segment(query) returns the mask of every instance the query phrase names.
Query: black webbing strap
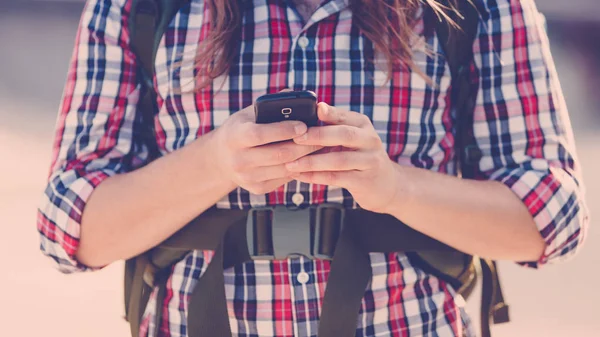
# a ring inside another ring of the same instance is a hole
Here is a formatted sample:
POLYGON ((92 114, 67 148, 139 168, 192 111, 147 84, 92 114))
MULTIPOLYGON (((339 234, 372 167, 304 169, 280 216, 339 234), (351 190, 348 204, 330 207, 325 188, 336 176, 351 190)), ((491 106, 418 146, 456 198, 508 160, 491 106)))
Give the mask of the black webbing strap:
POLYGON ((360 239, 360 244, 363 250, 369 252, 393 252, 398 251, 411 252, 426 251, 449 252, 456 252, 456 250, 445 244, 411 228, 390 215, 371 212, 359 209, 346 210, 346 227, 350 227, 354 236, 360 239))
POLYGON ((190 0, 134 0, 132 4, 132 14, 130 20, 129 29, 132 49, 136 55, 138 66, 138 81, 141 85, 141 96, 137 107, 141 120, 141 134, 140 138, 144 140, 144 144, 148 147, 149 161, 156 159, 160 154, 154 131, 154 117, 158 109, 157 104, 157 94, 155 90, 153 81, 155 73, 154 65, 159 43, 170 22, 179 9, 190 0))
POLYGON ((246 221, 248 212, 243 210, 233 210, 219 209, 212 207, 199 215, 183 228, 163 242, 160 246, 165 248, 195 250, 215 250, 228 230, 231 225, 242 221, 246 221))
POLYGON ((508 304, 506 304, 503 294, 496 262, 492 260, 493 272, 493 284, 496 285, 496 289, 493 302, 494 304, 491 311, 492 315, 493 323, 496 324, 506 323, 510 321, 509 308, 508 304))
POLYGON ((152 78, 154 74, 154 39, 156 30, 161 16, 160 11, 160 7, 157 0, 140 0, 134 2, 133 9, 133 14, 131 18, 133 24, 130 29, 131 46, 137 58, 137 62, 143 72, 142 84, 147 87, 152 88, 152 78))
MULTIPOLYGON (((188 324, 189 336, 199 337, 210 336, 231 337, 231 331, 229 320, 225 290, 224 270, 233 266, 241 264, 250 260, 246 239, 246 218, 237 218, 228 228, 220 240, 214 238, 218 245, 206 270, 193 289, 188 308, 188 324)), ((220 225, 227 226, 227 222, 220 225)))
MULTIPOLYGON (((372 269, 367 251, 355 241, 356 236, 351 234, 352 226, 344 226, 334 253, 327 282, 319 322, 318 337, 354 337, 356 333, 361 302, 368 284, 372 277, 372 269)), ((362 224, 368 227, 369 224, 362 224)))
MULTIPOLYGON (((453 11, 447 11, 450 18, 457 24, 459 28, 453 26, 445 20, 437 21, 436 30, 439 39, 442 45, 451 74, 451 90, 452 100, 456 114, 456 126, 454 144, 457 167, 457 172, 465 178, 472 178, 474 171, 474 165, 480 160, 480 153, 473 143, 472 132, 473 118, 475 103, 470 77, 470 65, 473 58, 473 44, 478 31, 479 15, 476 7, 468 0, 458 1, 458 11, 460 16, 453 11)), ((440 0, 441 5, 452 7, 449 0, 440 0)))
POLYGON ((229 319, 225 290, 224 271, 224 243, 222 242, 215 251, 213 257, 204 273, 195 286, 192 292, 188 308, 188 318, 187 323, 190 336, 207 337, 211 336, 232 337, 229 319))
POLYGON ((157 108, 156 98, 157 98, 153 83, 154 72, 154 62, 155 54, 154 41, 161 15, 161 9, 157 0, 140 0, 134 2, 132 6, 132 13, 130 29, 131 43, 131 47, 137 57, 138 69, 138 81, 141 85, 141 94, 137 108, 141 119, 140 128, 140 133, 144 143, 148 148, 150 160, 153 160, 159 156, 159 152, 154 133, 154 115, 157 108))
POLYGON ((481 337, 491 337, 490 322, 490 313, 492 309, 493 305, 493 300, 495 291, 495 287, 494 283, 489 281, 493 278, 493 274, 494 272, 489 264, 483 259, 481 259, 481 267, 483 279, 482 286, 482 295, 480 313, 481 337))
MULTIPOLYGON (((403 224, 391 215, 374 213, 359 209, 348 209, 346 213, 346 226, 352 227, 353 234, 360 238, 361 247, 366 251, 373 252, 388 252, 397 251, 399 246, 404 251, 450 251, 455 252, 456 250, 403 224)), ((199 250, 215 250, 220 241, 214 241, 214 238, 222 238, 228 230, 228 226, 222 224, 231 224, 246 220, 248 212, 243 210, 218 209, 213 207, 204 212, 179 231, 162 243, 159 247, 176 249, 199 250)))
POLYGON ((127 310, 127 319, 130 324, 130 328, 132 336, 139 337, 139 329, 143 312, 149 299, 150 294, 152 290, 150 286, 144 281, 144 274, 150 262, 145 254, 137 256, 133 261, 134 265, 134 273, 130 290, 130 296, 125 296, 128 301, 126 304, 127 310))
POLYGON ((508 306, 504 302, 503 296, 500 287, 496 267, 496 263, 493 261, 481 259, 481 267, 484 281, 482 285, 482 294, 490 294, 487 296, 482 296, 482 300, 480 317, 481 321, 481 331, 482 337, 491 337, 490 324, 490 320, 492 317, 495 324, 509 322, 508 306))

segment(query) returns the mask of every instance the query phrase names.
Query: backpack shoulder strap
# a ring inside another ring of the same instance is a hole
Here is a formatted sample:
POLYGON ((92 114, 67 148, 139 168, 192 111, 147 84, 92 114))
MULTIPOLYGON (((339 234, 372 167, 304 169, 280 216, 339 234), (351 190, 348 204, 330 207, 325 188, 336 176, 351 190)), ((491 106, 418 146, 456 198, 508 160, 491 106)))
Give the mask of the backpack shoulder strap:
MULTIPOLYGON (((475 101, 469 74, 469 70, 473 55, 472 49, 478 30, 479 12, 471 0, 457 0, 458 7, 452 6, 453 0, 439 0, 439 4, 456 10, 447 12, 451 19, 455 22, 456 26, 442 20, 436 20, 436 31, 446 57, 452 77, 451 81, 452 99, 456 113, 456 126, 455 151, 457 158, 457 172, 464 178, 474 178, 476 166, 481 157, 481 152, 474 142, 472 130, 475 101)), ((508 305, 505 303, 499 279, 496 262, 484 259, 480 259, 482 274, 482 296, 481 319, 482 336, 487 337, 491 334, 489 324, 491 318, 495 324, 509 322, 508 305)))
POLYGON ((158 47, 161 39, 173 18, 180 8, 191 0, 133 0, 131 8, 131 15, 128 26, 130 35, 131 47, 135 54, 138 61, 138 77, 142 87, 142 92, 138 106, 143 131, 142 135, 146 138, 145 143, 149 149, 151 160, 159 156, 158 146, 154 134, 154 125, 153 120, 158 108, 156 104, 156 94, 153 81, 155 70, 154 66, 158 47))
POLYGON ((133 0, 131 10, 131 16, 129 22, 129 28, 131 47, 135 54, 137 59, 141 77, 140 79, 141 83, 144 87, 151 87, 152 77, 154 74, 154 67, 152 66, 155 56, 153 43, 156 30, 158 26, 157 24, 160 20, 160 11, 159 0, 133 0))
POLYGON ((479 14, 476 7, 472 4, 470 0, 462 1, 458 1, 458 7, 451 5, 455 1, 449 0, 438 0, 439 3, 445 7, 454 8, 455 10, 446 13, 454 22, 456 26, 444 20, 437 20, 436 28, 436 32, 441 42, 446 56, 446 60, 449 64, 450 70, 453 76, 461 73, 462 69, 468 66, 473 56, 472 47, 478 31, 479 14))
POLYGON ((144 78, 144 84, 151 83, 151 78, 154 74, 154 63, 159 43, 169 24, 175 15, 182 6, 191 0, 133 0, 131 11, 132 15, 129 21, 129 30, 131 38, 131 46, 137 57, 145 76, 150 76, 150 78, 144 78))
MULTIPOLYGON (((156 102, 156 93, 154 89, 153 79, 155 74, 154 65, 158 46, 163 35, 172 19, 178 11, 188 0, 132 0, 131 14, 128 26, 130 37, 131 48, 136 55, 138 63, 138 80, 141 85, 141 96, 137 107, 141 122, 141 136, 148 147, 150 160, 154 159, 160 155, 154 134, 154 116, 158 109, 156 102)), ((153 265, 147 253, 127 260, 125 264, 124 283, 125 316, 131 327, 132 336, 138 335, 141 316, 148 301, 151 290, 144 279, 147 270, 153 265)), ((180 257, 181 253, 168 255, 174 262, 180 257)))
POLYGON ((455 151, 457 158, 457 171, 463 178, 472 178, 475 171, 473 166, 479 161, 481 154, 473 143, 471 129, 475 104, 475 97, 473 97, 469 73, 470 64, 473 58, 473 46, 478 30, 479 14, 474 4, 469 0, 462 0, 456 1, 458 7, 454 6, 452 0, 439 0, 440 4, 446 7, 456 9, 446 12, 455 25, 443 20, 436 20, 436 31, 450 69, 451 77, 452 100, 456 111, 456 126, 455 151))

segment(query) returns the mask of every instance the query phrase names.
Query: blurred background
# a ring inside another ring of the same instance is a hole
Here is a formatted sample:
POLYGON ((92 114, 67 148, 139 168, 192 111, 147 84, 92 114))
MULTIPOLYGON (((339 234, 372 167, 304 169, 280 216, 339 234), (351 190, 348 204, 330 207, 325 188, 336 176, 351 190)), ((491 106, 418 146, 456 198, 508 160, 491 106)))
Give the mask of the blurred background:
MULTIPOLYGON (((83 0, 0 0, 0 226, 5 229, 0 238, 0 336, 49 336, 73 337, 128 336, 128 327, 122 318, 122 263, 117 263, 99 272, 66 276, 55 271, 49 261, 39 253, 35 220, 37 203, 43 190, 50 159, 53 130, 83 0)), ((586 245, 580 255, 568 264, 548 267, 538 271, 525 269, 509 263, 501 263, 503 285, 511 307, 512 323, 493 327, 494 337, 535 336, 553 337, 564 336, 600 336, 598 269, 600 265, 600 235, 594 217, 586 245)), ((546 15, 552 48, 570 112, 579 154, 583 168, 589 205, 593 213, 600 202, 600 177, 593 175, 600 171, 600 101, 600 12, 598 0, 537 0, 538 7, 546 15)), ((468 305, 474 320, 478 321, 478 298, 473 298, 468 305)))

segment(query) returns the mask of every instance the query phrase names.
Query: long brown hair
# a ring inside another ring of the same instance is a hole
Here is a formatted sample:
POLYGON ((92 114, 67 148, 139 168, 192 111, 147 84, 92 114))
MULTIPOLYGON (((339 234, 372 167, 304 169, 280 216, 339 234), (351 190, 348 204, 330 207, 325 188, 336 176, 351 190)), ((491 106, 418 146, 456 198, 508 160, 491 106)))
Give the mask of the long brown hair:
MULTIPOLYGON (((350 0, 350 8, 353 13, 361 13, 353 16, 353 24, 373 43, 375 51, 384 55, 387 62, 387 72, 389 81, 393 69, 399 66, 408 68, 422 75, 422 71, 416 67, 413 61, 412 45, 413 29, 417 19, 416 14, 421 4, 421 0, 350 0)), ((208 33, 200 45, 195 64, 198 71, 195 88, 199 89, 208 85, 216 78, 228 72, 237 52, 237 41, 241 39, 242 13, 238 0, 205 0, 210 16, 208 33)), ((437 16, 451 21, 445 11, 455 9, 445 7, 439 4, 437 0, 424 0, 433 10, 437 16)))

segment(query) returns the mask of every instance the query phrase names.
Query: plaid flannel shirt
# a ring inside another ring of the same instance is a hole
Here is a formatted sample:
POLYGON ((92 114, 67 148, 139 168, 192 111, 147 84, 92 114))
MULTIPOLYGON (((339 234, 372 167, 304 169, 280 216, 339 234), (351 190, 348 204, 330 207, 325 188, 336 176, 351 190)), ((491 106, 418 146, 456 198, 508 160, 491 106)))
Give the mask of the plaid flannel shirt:
MULTIPOLYGON (((386 73, 366 60, 376 57, 372 43, 353 25, 348 0, 325 0, 305 24, 289 0, 256 0, 243 2, 243 25, 239 53, 228 75, 217 79, 211 87, 193 93, 194 57, 199 43, 206 35, 209 26, 207 10, 202 0, 193 0, 176 14, 160 43, 155 66, 159 111, 155 118, 156 138, 162 153, 173 152, 222 124, 231 114, 251 104, 261 94, 277 92, 285 88, 314 90, 322 102, 369 116, 394 162, 454 175, 454 115, 450 93, 450 72, 432 23, 420 19, 414 30, 421 42, 415 43, 415 63, 437 84, 431 87, 420 75, 405 69, 395 69, 388 83, 386 73), (437 53, 427 54, 421 46, 427 44, 437 53)), ((547 245, 543 258, 527 265, 532 267, 573 257, 583 240, 588 219, 567 110, 557 78, 542 20, 532 0, 474 0, 481 14, 471 67, 471 77, 476 96, 473 137, 484 155, 478 165, 477 179, 497 180, 512 190, 528 208, 547 245)), ((37 222, 43 252, 54 260, 63 272, 91 270, 74 258, 79 244, 81 215, 92 192, 106 178, 135 169, 147 160, 147 148, 134 131, 140 117, 136 109, 141 87, 136 81, 137 59, 130 48, 129 27, 131 0, 89 0, 82 16, 58 118, 51 170, 39 209, 37 222)), ((233 336, 316 336, 318 317, 329 268, 328 262, 296 258, 283 261, 246 263, 226 271, 226 290, 233 336)), ((473 336, 473 332, 459 295, 445 282, 423 271, 404 254, 371 254, 373 279, 364 295, 356 336, 473 336)), ((187 305, 191 291, 210 260, 212 252, 192 252, 172 268, 159 326, 154 326, 155 293, 144 315, 141 336, 186 336, 187 305)), ((266 195, 254 195, 242 189, 235 190, 216 204, 221 208, 245 208, 292 203, 292 195, 300 193, 304 204, 333 202, 355 207, 352 197, 345 189, 294 182, 266 195)))

